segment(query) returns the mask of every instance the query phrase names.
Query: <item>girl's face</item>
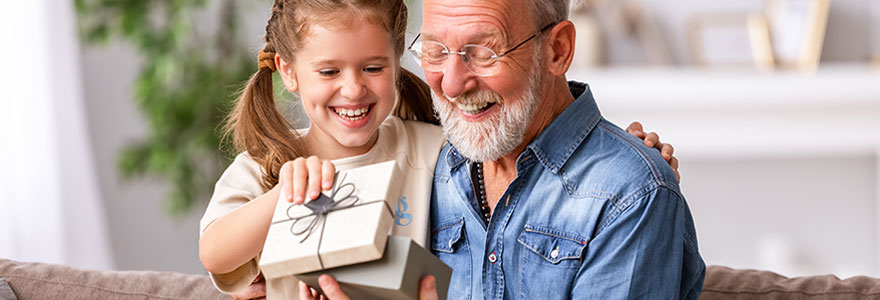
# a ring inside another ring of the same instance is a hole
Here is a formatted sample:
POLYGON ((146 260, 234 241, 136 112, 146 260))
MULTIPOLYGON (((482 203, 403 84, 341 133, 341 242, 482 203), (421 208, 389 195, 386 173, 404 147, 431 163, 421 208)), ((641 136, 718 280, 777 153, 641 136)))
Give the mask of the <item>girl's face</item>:
POLYGON ((286 86, 292 92, 299 91, 304 108, 311 121, 311 126, 305 140, 311 153, 325 159, 332 159, 366 153, 374 145, 378 135, 377 129, 393 108, 395 100, 395 72, 398 63, 391 46, 389 33, 383 28, 370 22, 360 22, 351 26, 312 24, 309 34, 296 54, 292 65, 280 61, 279 68, 286 86))

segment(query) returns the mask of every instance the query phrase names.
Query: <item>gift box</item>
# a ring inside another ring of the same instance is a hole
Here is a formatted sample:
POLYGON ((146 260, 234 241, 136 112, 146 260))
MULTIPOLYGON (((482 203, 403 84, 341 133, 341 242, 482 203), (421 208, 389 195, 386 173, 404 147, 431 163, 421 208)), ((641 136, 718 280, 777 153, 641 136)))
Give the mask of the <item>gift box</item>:
POLYGON ((296 275, 297 278, 320 291, 318 277, 323 274, 328 274, 332 276, 339 282, 342 289, 351 299, 419 299, 419 287, 421 279, 429 274, 435 277, 439 299, 446 299, 451 275, 452 269, 429 251, 416 244, 409 237, 390 236, 383 256, 380 260, 309 273, 296 275))
POLYGON ((317 199, 302 205, 294 205, 281 199, 278 201, 262 252, 259 265, 264 276, 270 279, 380 259, 383 255, 388 235, 392 225, 391 207, 395 207, 400 191, 399 171, 394 161, 381 163, 338 172, 331 190, 325 192, 317 199))

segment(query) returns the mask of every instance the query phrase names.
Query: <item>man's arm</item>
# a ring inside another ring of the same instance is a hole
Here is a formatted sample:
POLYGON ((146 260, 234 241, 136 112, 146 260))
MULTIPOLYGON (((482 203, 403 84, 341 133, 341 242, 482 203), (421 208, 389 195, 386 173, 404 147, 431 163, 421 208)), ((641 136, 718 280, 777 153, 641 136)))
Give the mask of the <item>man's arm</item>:
POLYGON ((606 214, 606 219, 602 220, 595 236, 589 243, 570 296, 580 299, 697 299, 702 286, 705 266, 698 252, 693 221, 685 201, 679 193, 666 187, 660 187, 638 198, 612 206, 618 210, 606 214))

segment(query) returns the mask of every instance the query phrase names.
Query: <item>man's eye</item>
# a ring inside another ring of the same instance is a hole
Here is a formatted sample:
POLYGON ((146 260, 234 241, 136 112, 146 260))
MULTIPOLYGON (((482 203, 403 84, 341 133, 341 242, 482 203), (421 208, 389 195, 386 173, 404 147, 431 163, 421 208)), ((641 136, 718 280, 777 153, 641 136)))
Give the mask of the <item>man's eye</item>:
POLYGON ((318 71, 321 76, 327 76, 325 77, 333 76, 339 73, 339 70, 333 69, 323 69, 318 71))
POLYGON ((370 73, 378 73, 384 70, 384 67, 376 66, 369 66, 371 67, 367 67, 363 68, 363 71, 370 73))

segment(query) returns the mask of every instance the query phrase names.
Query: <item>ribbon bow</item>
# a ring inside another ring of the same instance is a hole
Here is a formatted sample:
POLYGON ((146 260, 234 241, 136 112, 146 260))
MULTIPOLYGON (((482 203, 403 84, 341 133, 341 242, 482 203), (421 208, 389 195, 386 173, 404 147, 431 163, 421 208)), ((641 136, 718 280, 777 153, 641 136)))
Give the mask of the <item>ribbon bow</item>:
POLYGON ((292 217, 292 210, 297 205, 290 205, 286 212, 288 219, 278 222, 293 221, 290 228, 290 232, 295 236, 305 235, 300 242, 301 243, 308 239, 319 222, 325 221, 327 216, 330 212, 347 208, 354 206, 359 201, 358 197, 354 195, 356 187, 353 183, 342 183, 346 180, 344 174, 337 184, 332 188, 330 198, 321 193, 318 198, 303 205, 313 212, 307 215, 296 217, 292 217), (297 224, 309 218, 308 224, 303 229, 297 229, 297 224), (341 194, 348 192, 341 197, 337 198, 341 194))

